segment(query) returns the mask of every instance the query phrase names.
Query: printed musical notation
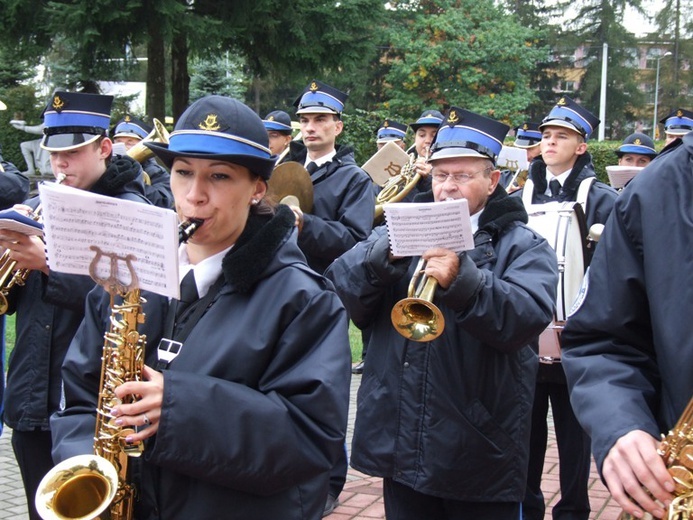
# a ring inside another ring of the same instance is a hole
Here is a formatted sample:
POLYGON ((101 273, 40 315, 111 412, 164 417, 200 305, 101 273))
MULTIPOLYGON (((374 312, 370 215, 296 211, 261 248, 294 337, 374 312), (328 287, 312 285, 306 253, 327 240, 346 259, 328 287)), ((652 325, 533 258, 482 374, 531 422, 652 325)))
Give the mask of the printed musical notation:
MULTIPOLYGON (((44 230, 49 268, 55 271, 72 274, 89 275, 89 265, 96 256, 90 246, 95 246, 105 253, 116 254, 121 257, 134 254, 133 265, 140 289, 175 298, 179 298, 178 263, 178 242, 177 219, 176 212, 137 202, 116 199, 52 183, 43 183, 38 187, 43 208, 44 230)), ((108 277, 110 270, 109 258, 103 257, 96 266, 97 277, 108 277)), ((118 262, 118 278, 128 284, 131 278, 124 262, 118 262)))
POLYGON ((440 247, 459 252, 473 249, 474 245, 469 212, 468 203, 466 199, 448 201, 432 203, 392 203, 384 205, 384 210, 392 254, 398 256, 419 256, 425 251, 434 247, 440 247))

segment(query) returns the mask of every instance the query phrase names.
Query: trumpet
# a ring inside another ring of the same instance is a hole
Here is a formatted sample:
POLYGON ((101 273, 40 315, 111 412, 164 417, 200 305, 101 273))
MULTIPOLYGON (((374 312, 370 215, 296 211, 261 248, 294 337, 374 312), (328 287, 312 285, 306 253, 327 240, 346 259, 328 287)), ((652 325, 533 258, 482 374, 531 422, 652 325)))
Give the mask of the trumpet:
POLYGON ((443 333, 445 325, 444 316, 438 307, 432 302, 438 282, 435 278, 424 275, 426 262, 421 258, 418 263, 414 274, 409 284, 407 297, 396 303, 391 312, 391 320, 396 331, 404 337, 413 341, 422 342, 432 341, 443 333))
MULTIPOLYGON (((141 164, 154 155, 153 151, 146 146, 145 143, 150 142, 168 144, 169 140, 169 133, 163 124, 158 119, 154 118, 153 121, 153 129, 147 136, 128 150, 127 155, 141 164)), ((146 185, 151 185, 151 181, 148 174, 143 169, 144 181, 146 185)))
MULTIPOLYGON (((25 268, 15 270, 17 262, 10 257, 11 252, 8 248, 0 256, 0 316, 7 313, 9 306, 7 298, 11 290, 15 285, 20 286, 24 286, 31 270, 25 268)), ((42 218, 42 204, 39 204, 36 208, 29 216, 34 220, 40 222, 42 218)), ((65 180, 66 176, 64 173, 59 173, 56 179, 56 183, 60 184, 65 180)))
POLYGON ((420 180, 421 176, 415 169, 415 154, 411 152, 409 162, 402 167, 400 173, 392 177, 384 184, 382 189, 376 198, 374 222, 379 223, 382 219, 384 211, 384 205, 388 203, 398 202, 404 199, 420 180))

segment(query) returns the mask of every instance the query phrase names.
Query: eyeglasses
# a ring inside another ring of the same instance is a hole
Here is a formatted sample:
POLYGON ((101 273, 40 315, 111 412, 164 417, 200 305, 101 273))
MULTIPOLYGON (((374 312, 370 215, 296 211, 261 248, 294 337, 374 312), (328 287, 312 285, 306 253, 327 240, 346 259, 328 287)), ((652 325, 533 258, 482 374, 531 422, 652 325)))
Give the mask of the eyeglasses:
POLYGON ((484 169, 476 172, 470 173, 457 173, 453 174, 443 173, 433 173, 432 176, 433 180, 441 184, 445 182, 449 179, 456 184, 465 184, 470 181, 479 174, 485 174, 493 170, 491 167, 487 167, 484 169))

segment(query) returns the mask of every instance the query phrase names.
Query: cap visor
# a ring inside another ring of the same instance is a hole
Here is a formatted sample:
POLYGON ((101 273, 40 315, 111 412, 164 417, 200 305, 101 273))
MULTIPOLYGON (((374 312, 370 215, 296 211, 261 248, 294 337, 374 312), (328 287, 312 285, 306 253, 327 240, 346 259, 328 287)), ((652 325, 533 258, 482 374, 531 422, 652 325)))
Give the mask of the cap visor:
POLYGON ((307 107, 301 108, 296 111, 297 115, 303 114, 318 113, 322 113, 338 115, 339 113, 335 110, 329 107, 323 106, 311 106, 307 107))
POLYGON ((582 131, 577 128, 576 126, 569 122, 562 120, 558 119, 554 119, 540 125, 539 128, 540 130, 548 126, 561 127, 569 129, 581 135, 583 135, 582 131))
POLYGON ((448 148, 444 148, 433 153, 429 159, 429 162, 440 159, 457 158, 467 157, 482 158, 491 160, 489 157, 474 150, 468 148, 458 147, 452 147, 448 148))
POLYGON ((44 135, 41 145, 42 148, 48 151, 62 151, 74 149, 84 146, 97 140, 101 135, 78 133, 67 133, 63 134, 44 135))
POLYGON ((258 175, 268 180, 275 166, 276 156, 274 155, 267 159, 245 155, 197 153, 193 152, 177 152, 167 149, 169 145, 151 142, 144 143, 164 164, 170 170, 175 159, 184 157, 200 159, 224 161, 246 167, 252 172, 258 175))
POLYGON ((669 130, 665 130, 665 133, 669 135, 682 136, 692 131, 691 129, 667 129, 669 130))
POLYGON ((523 139, 519 138, 514 141, 514 146, 518 148, 530 148, 536 146, 540 144, 540 141, 532 141, 525 139, 523 139))
POLYGON ((380 138, 376 140, 376 143, 380 144, 382 143, 386 143, 392 141, 400 141, 404 140, 402 138, 394 137, 383 137, 385 138, 380 138))

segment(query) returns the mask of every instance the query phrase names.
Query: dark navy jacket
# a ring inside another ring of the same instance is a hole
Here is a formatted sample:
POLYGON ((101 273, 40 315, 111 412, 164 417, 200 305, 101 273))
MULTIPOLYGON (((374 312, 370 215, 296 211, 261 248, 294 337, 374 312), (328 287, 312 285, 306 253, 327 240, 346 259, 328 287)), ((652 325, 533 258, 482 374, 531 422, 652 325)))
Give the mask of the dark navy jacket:
POLYGON ((394 329, 389 315, 396 302, 405 297, 418 257, 387 263, 389 245, 384 225, 375 229, 368 240, 359 244, 335 261, 326 274, 334 283, 353 321, 362 328, 372 324, 372 333, 359 392, 351 461, 353 467, 368 474, 391 478, 422 493, 450 499, 476 501, 522 501, 525 491, 531 410, 538 362, 536 353, 530 345, 551 320, 557 281, 557 262, 554 252, 543 238, 525 226, 527 215, 520 200, 510 199, 500 186, 493 194, 481 216, 473 250, 461 255, 460 274, 447 290, 438 289, 434 301, 445 317, 444 334, 429 343, 417 343, 404 338, 394 329))
MULTIPOLYGON (((136 480, 140 500, 136 507, 137 519, 319 520, 327 497, 328 472, 344 444, 349 396, 350 360, 346 313, 330 282, 308 268, 296 242, 293 212, 281 205, 275 218, 251 217, 243 234, 223 261, 223 285, 184 342, 181 352, 164 372, 164 395, 158 433, 146 442, 144 456, 130 463, 141 477, 136 480)), ((109 314, 108 299, 99 286, 88 297, 86 318, 70 347, 64 366, 66 409, 51 418, 55 460, 91 452, 95 425, 94 415, 101 365, 100 355, 109 314)), ((157 349, 168 307, 168 298, 143 292, 145 320, 142 330, 147 336, 146 365, 155 366, 157 349)))
MULTIPOLYGON (((25 286, 13 288, 9 295, 10 313, 16 312, 16 343, 10 358, 4 402, 4 423, 18 431, 49 430, 49 416, 58 409, 61 395, 61 366, 69 344, 84 315, 84 304, 87 293, 95 286, 91 277, 53 272, 48 276, 39 271, 33 271, 29 275, 25 286)), ((90 191, 118 198, 146 203, 140 166, 128 157, 113 162, 90 191)), ((29 206, 36 208, 40 200, 36 197, 26 202, 29 206)))
POLYGON ((691 327, 693 300, 693 133, 688 133, 677 146, 669 148, 634 178, 623 190, 608 221, 588 273, 584 299, 578 309, 568 320, 563 335, 563 363, 571 393, 571 401, 577 417, 592 439, 592 448, 598 467, 618 438, 634 429, 644 430, 657 438, 673 426, 693 394, 693 337, 691 327))
MULTIPOLYGON (((298 245, 306 256, 309 266, 319 273, 323 273, 333 260, 359 242, 367 238, 372 228, 375 208, 375 196, 371 179, 355 162, 352 148, 338 145, 336 154, 332 161, 321 166, 311 176, 314 188, 314 205, 312 213, 304 215, 304 226, 298 238, 298 245)), ((306 159, 307 151, 302 143, 292 142, 288 160, 295 161, 303 165, 306 159)))
POLYGON ((174 202, 170 184, 170 175, 168 171, 157 162, 155 158, 151 157, 142 163, 142 167, 149 177, 151 184, 145 184, 145 195, 150 202, 156 206, 169 209, 173 209, 174 202))

